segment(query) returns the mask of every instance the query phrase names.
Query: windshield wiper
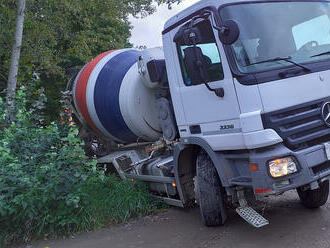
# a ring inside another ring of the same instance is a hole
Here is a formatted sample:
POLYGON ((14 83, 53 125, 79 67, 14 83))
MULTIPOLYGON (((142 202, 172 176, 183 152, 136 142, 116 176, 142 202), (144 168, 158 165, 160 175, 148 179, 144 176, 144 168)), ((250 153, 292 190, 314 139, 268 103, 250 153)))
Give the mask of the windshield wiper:
POLYGON ((259 64, 270 62, 283 61, 285 61, 294 65, 303 69, 304 71, 309 72, 312 70, 310 69, 309 68, 294 61, 292 61, 290 56, 288 57, 278 57, 274 58, 261 61, 250 64, 250 65, 254 65, 259 64))
POLYGON ((312 58, 325 55, 330 55, 330 51, 326 51, 328 52, 325 52, 311 56, 311 58, 312 58))

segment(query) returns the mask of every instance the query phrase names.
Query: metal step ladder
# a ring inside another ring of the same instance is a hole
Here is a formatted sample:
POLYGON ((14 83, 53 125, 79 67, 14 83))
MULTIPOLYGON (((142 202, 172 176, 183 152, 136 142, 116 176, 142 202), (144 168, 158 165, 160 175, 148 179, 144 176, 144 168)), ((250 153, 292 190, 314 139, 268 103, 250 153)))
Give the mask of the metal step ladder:
POLYGON ((236 208, 236 212, 247 222, 251 225, 257 228, 260 228, 269 224, 269 223, 270 222, 257 212, 251 207, 245 206, 247 207, 240 207, 236 208))
POLYGON ((269 221, 266 219, 251 207, 249 206, 248 206, 244 193, 244 189, 239 189, 237 192, 237 194, 240 206, 237 209, 236 207, 236 212, 247 222, 251 225, 257 228, 260 228, 269 224, 269 221))

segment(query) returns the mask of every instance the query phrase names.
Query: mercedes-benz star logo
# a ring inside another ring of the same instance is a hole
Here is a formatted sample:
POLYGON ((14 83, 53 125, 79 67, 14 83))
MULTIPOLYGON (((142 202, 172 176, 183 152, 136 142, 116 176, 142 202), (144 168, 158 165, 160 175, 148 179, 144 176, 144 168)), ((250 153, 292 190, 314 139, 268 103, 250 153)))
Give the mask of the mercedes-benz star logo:
POLYGON ((322 110, 322 116, 324 121, 329 128, 330 126, 330 102, 327 102, 323 105, 322 110))

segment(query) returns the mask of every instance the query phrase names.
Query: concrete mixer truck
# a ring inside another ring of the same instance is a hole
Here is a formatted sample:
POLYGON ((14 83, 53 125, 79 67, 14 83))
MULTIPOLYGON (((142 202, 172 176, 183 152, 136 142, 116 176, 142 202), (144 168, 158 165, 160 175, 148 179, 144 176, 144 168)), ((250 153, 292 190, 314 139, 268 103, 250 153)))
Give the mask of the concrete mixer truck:
POLYGON ((238 214, 255 227, 261 227, 270 223, 248 203, 247 197, 252 191, 256 200, 271 195, 279 195, 289 190, 296 189, 302 204, 308 208, 318 208, 326 203, 329 191, 330 155, 330 3, 326 1, 294 1, 202 0, 167 21, 163 33, 163 47, 143 50, 125 49, 105 52, 87 64, 68 85, 72 95, 72 108, 83 127, 83 137, 93 137, 91 144, 94 150, 103 149, 103 153, 98 154, 98 162, 110 171, 116 171, 120 178, 145 181, 153 195, 174 206, 183 207, 199 205, 203 222, 208 226, 222 225, 226 221, 228 206, 235 207, 238 214))

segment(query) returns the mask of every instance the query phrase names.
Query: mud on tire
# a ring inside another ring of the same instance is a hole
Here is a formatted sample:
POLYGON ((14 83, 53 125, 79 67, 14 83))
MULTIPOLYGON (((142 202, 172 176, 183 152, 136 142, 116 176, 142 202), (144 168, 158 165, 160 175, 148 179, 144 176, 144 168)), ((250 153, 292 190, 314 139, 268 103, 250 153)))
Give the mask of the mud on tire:
POLYGON ((200 208, 202 219, 206 226, 216 226, 224 224, 226 213, 223 211, 226 211, 224 200, 225 191, 221 184, 217 171, 212 161, 208 155, 202 150, 197 157, 197 185, 198 200, 200 208))
POLYGON ((326 204, 327 200, 328 200, 329 190, 329 182, 328 180, 319 184, 319 188, 314 190, 309 190, 303 191, 303 189, 298 187, 297 191, 300 199, 303 205, 308 208, 312 209, 320 207, 326 204))

